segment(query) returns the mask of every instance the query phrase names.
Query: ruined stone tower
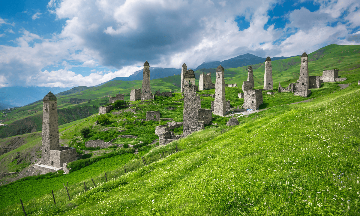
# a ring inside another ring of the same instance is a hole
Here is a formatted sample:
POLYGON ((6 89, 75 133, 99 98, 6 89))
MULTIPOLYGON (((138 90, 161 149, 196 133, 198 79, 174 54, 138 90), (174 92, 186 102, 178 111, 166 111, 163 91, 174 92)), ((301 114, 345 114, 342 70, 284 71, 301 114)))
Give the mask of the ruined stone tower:
POLYGON ((300 74, 299 80, 297 80, 295 87, 294 95, 305 97, 307 97, 311 92, 309 89, 309 83, 308 64, 308 57, 306 53, 304 52, 301 57, 301 61, 300 74))
POLYGON ((184 76, 187 70, 187 67, 185 63, 182 65, 181 76, 181 92, 183 92, 184 84, 183 85, 184 80, 184 76))
POLYGON ((253 89, 254 87, 253 71, 251 66, 249 66, 248 69, 248 76, 247 81, 244 81, 242 87, 242 89, 245 93, 245 91, 253 89))
POLYGON ((47 165, 51 165, 50 162, 50 150, 58 150, 59 148, 59 137, 58 124, 57 103, 57 99, 55 95, 53 93, 49 92, 43 99, 43 112, 42 135, 42 164, 47 165))
POLYGON ((150 83, 150 71, 149 67, 150 67, 149 63, 147 61, 144 63, 143 76, 142 89, 141 100, 152 100, 153 98, 153 96, 151 92, 150 83))
POLYGON ((211 78, 211 73, 209 73, 205 74, 204 72, 200 74, 199 81, 199 89, 200 91, 204 90, 211 89, 215 88, 215 85, 212 83, 211 78))
POLYGON ((264 83, 264 90, 273 90, 273 84, 272 73, 271 58, 269 57, 267 57, 265 62, 265 66, 264 83))
POLYGON ((215 92, 214 109, 213 114, 221 116, 224 116, 226 112, 225 90, 224 72, 224 68, 220 65, 219 65, 216 70, 216 75, 215 92))

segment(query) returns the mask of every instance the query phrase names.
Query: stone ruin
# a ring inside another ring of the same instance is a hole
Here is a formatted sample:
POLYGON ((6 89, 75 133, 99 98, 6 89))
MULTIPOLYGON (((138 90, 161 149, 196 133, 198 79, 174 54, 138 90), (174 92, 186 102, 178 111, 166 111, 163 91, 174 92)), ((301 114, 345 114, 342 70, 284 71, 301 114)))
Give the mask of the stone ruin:
POLYGON ((358 80, 358 85, 360 85, 360 80, 358 80))
POLYGON ((161 92, 160 94, 160 91, 156 91, 155 94, 155 96, 170 97, 172 97, 173 92, 172 94, 171 90, 170 92, 161 92))
POLYGON ((265 66, 264 83, 264 90, 273 90, 273 84, 272 73, 271 58, 269 57, 267 57, 265 61, 265 66))
POLYGON ((234 126, 239 125, 239 122, 237 118, 233 117, 231 118, 230 118, 226 125, 229 126, 234 126))
POLYGON ((215 88, 215 84, 212 83, 211 77, 211 73, 207 73, 206 75, 204 72, 200 74, 199 83, 199 88, 200 92, 201 90, 205 90, 214 89, 215 88))
POLYGON ((96 147, 103 148, 107 148, 111 146, 113 146, 113 144, 112 144, 110 140, 110 142, 106 142, 102 140, 90 140, 85 143, 85 147, 90 148, 98 148, 96 147))
POLYGON ((308 57, 306 53, 304 52, 301 57, 300 78, 299 76, 299 79, 295 85, 294 91, 294 95, 298 96, 307 97, 311 92, 311 90, 309 90, 309 83, 308 64, 308 57))
POLYGON ((184 84, 183 85, 184 81, 184 74, 186 73, 187 69, 187 67, 185 63, 182 65, 181 74, 181 92, 183 92, 184 84))
POLYGON ((182 137, 182 135, 175 135, 173 131, 170 131, 178 127, 180 127, 184 124, 182 122, 178 122, 172 121, 173 122, 169 122, 165 125, 156 126, 155 133, 155 134, 159 136, 159 145, 164 145, 178 139, 182 137))
POLYGON ((134 101, 141 100, 141 88, 139 89, 132 89, 130 95, 130 101, 134 101))
POLYGON ((68 174, 67 163, 73 161, 77 159, 77 154, 75 148, 65 147, 61 147, 59 143, 58 117, 57 110, 57 98, 53 93, 49 92, 43 99, 43 112, 42 135, 42 153, 41 162, 34 165, 34 168, 41 171, 42 175, 49 172, 55 172, 59 170, 63 170, 68 174))
MULTIPOLYGON (((254 86, 253 71, 252 66, 249 66, 248 69, 248 76, 247 81, 244 81, 242 87, 243 92, 244 92, 246 91, 254 88, 254 86)), ((242 99, 243 97, 243 93, 242 94, 242 99)))
POLYGON ((99 116, 101 114, 105 114, 110 112, 113 108, 113 106, 111 105, 107 105, 109 106, 100 106, 99 109, 99 116))
POLYGON ((148 62, 147 61, 144 63, 143 74, 142 91, 141 96, 141 100, 152 100, 154 99, 154 95, 151 93, 150 82, 150 66, 148 62))
POLYGON ((118 100, 124 100, 124 94, 118 94, 114 97, 110 97, 109 99, 109 103, 113 103, 118 100))
MULTIPOLYGON (((254 87, 253 71, 251 66, 249 66, 248 69, 248 76, 247 81, 243 81, 242 91, 243 89, 244 93, 238 93, 238 97, 240 98, 244 98, 244 102, 243 107, 245 109, 250 109, 255 110, 259 109, 259 107, 263 102, 262 89, 253 89, 254 87)), ((270 83, 271 85, 266 85, 267 87, 271 86, 271 91, 272 89, 272 78, 271 76, 271 82, 269 81, 270 79, 266 78, 266 77, 271 75, 272 76, 271 67, 271 60, 269 56, 265 62, 265 80, 267 80, 268 84, 270 83)), ((265 87, 265 82, 264 85, 265 87)))
POLYGON ((322 81, 320 76, 309 76, 309 89, 318 88, 320 88, 322 83, 324 82, 322 81))
POLYGON ((216 75, 215 92, 214 109, 213 113, 216 115, 223 116, 225 116, 226 112, 225 90, 224 72, 224 68, 220 65, 219 65, 216 70, 216 75))
POLYGON ((294 83, 290 83, 288 87, 286 88, 281 87, 280 81, 279 83, 278 91, 279 93, 284 92, 289 92, 294 93, 294 88, 295 84, 294 83))
POLYGON ((197 85, 196 87, 195 84, 195 74, 193 70, 190 69, 188 70, 183 74, 183 89, 184 87, 184 86, 189 85, 195 86, 196 88, 196 92, 198 89, 197 85))
POLYGON ((263 103, 262 90, 263 89, 252 89, 244 92, 244 103, 243 108, 246 109, 258 110, 260 105, 263 103))
POLYGON ((184 98, 183 121, 183 137, 184 137, 196 131, 204 129, 204 125, 209 124, 211 123, 212 119, 212 114, 211 110, 207 109, 202 109, 201 106, 201 102, 200 98, 201 97, 196 94, 196 86, 192 85, 185 85, 184 88, 184 98))
POLYGON ((146 121, 159 121, 160 119, 160 112, 158 111, 147 111, 146 114, 146 121))
POLYGON ((338 78, 338 71, 340 70, 336 69, 332 69, 334 70, 325 70, 323 71, 323 75, 319 78, 324 82, 339 82, 344 81, 348 78, 338 78))
MULTIPOLYGON (((227 100, 226 103, 226 112, 230 111, 231 107, 230 102, 230 100, 227 100)), ((211 110, 214 111, 214 101, 211 101, 211 110)))
POLYGON ((226 84, 227 87, 237 87, 237 86, 236 82, 235 84, 226 84))

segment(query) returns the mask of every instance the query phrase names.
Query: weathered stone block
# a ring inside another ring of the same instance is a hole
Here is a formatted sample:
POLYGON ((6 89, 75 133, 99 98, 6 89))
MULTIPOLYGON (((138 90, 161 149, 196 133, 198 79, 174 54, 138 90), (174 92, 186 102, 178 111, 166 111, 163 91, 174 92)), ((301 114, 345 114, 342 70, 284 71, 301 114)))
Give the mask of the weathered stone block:
POLYGON ((237 87, 237 86, 236 82, 235 84, 226 84, 227 87, 237 87))
POLYGON ((109 99, 109 103, 113 103, 118 100, 124 100, 124 94, 118 94, 114 97, 110 97, 109 99))
POLYGON ((226 112, 225 90, 224 72, 224 69, 220 64, 217 68, 216 73, 215 93, 214 107, 214 111, 213 112, 215 115, 224 116, 226 112))
POLYGON ((336 69, 332 69, 334 70, 325 70, 323 71, 323 75, 321 76, 321 80, 324 82, 335 82, 335 78, 338 78, 338 71, 340 70, 336 69))
POLYGON ((341 82, 347 80, 347 78, 335 78, 335 82, 341 82))
POLYGON ((160 119, 160 112, 158 111, 147 111, 146 116, 146 121, 159 121, 160 119))
POLYGON ((321 86, 322 80, 320 78, 322 77, 318 76, 309 76, 309 89, 316 88, 320 88, 321 86))
POLYGON ((199 89, 200 91, 205 90, 211 89, 215 88, 215 84, 212 83, 211 77, 211 73, 205 74, 204 75, 204 71, 201 75, 200 73, 199 82, 199 89))
POLYGON ((244 93, 238 93, 238 97, 240 98, 244 98, 244 93))
POLYGON ((244 103, 243 108, 246 109, 258 110, 260 105, 263 103, 262 90, 260 89, 255 89, 253 90, 249 90, 244 93, 244 103))
POLYGON ((105 114, 110 112, 113 108, 113 106, 111 105, 107 106, 102 107, 104 106, 99 107, 99 114, 105 114))
POLYGON ((226 125, 228 126, 232 126, 239 125, 239 122, 237 118, 233 117, 234 118, 230 118, 226 125))
POLYGON ((141 100, 141 88, 139 89, 132 89, 130 95, 130 101, 134 101, 141 100))
POLYGON ((272 90, 273 88, 272 70, 271 60, 270 56, 269 58, 268 56, 265 62, 265 66, 264 83, 264 90, 272 90))

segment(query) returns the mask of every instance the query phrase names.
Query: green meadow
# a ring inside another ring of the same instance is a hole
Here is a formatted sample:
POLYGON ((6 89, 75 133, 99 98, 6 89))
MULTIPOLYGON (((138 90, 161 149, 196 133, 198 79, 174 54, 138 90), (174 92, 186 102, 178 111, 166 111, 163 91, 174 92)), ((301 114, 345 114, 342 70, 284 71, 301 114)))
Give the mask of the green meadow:
MULTIPOLYGON (((146 111, 159 110, 162 118, 172 118, 176 121, 182 121, 183 102, 181 93, 174 93, 172 98, 157 97, 155 101, 145 102, 138 101, 130 103, 136 105, 136 114, 129 112, 119 113, 117 109, 106 115, 110 122, 104 125, 94 124, 101 116, 93 115, 75 122, 64 124, 60 127, 60 138, 69 140, 68 144, 77 148, 78 152, 94 151, 85 147, 85 141, 96 139, 115 139, 114 143, 136 145, 132 148, 108 148, 112 151, 98 161, 95 156, 72 163, 83 168, 71 172, 67 175, 51 174, 29 177, 0 187, 0 215, 24 215, 19 199, 22 199, 26 213, 30 215, 311 215, 360 215, 360 135, 360 86, 356 84, 360 77, 360 65, 356 65, 359 54, 360 46, 345 46, 329 45, 309 55, 309 63, 310 75, 322 75, 322 70, 336 68, 340 69, 339 75, 348 79, 341 84, 351 83, 349 87, 342 89, 335 83, 325 83, 318 89, 311 89, 312 93, 308 98, 297 97, 290 93, 276 93, 278 81, 284 87, 298 78, 300 62, 300 56, 273 62, 274 95, 263 94, 264 104, 259 108, 267 110, 245 116, 237 116, 240 125, 227 128, 226 123, 230 117, 213 116, 213 124, 205 126, 205 129, 164 146, 152 142, 158 138, 154 133, 155 127, 167 122, 140 122, 146 115, 146 111), (88 137, 84 137, 81 132, 83 128, 89 128, 90 132, 88 137), (135 135, 138 139, 119 138, 119 135, 135 135), (277 67, 284 71, 281 76, 275 73, 277 67), (294 104, 292 103, 306 100, 313 99, 309 102, 294 104), (140 151, 137 155, 133 154, 135 147, 140 151), (64 185, 68 185, 70 200, 64 185), (54 205, 52 190, 56 201, 54 205)), ((246 67, 225 70, 237 74, 225 83, 238 83, 238 88, 226 88, 226 99, 231 101, 232 107, 242 106, 243 100, 236 96, 241 90, 241 82, 246 80, 247 72, 246 67)), ((264 64, 254 65, 255 88, 262 88, 264 64)), ((210 108, 212 97, 201 97, 201 94, 214 94, 214 89, 198 92, 202 100, 202 108, 210 108)), ((175 131, 178 135, 182 131, 175 131)))

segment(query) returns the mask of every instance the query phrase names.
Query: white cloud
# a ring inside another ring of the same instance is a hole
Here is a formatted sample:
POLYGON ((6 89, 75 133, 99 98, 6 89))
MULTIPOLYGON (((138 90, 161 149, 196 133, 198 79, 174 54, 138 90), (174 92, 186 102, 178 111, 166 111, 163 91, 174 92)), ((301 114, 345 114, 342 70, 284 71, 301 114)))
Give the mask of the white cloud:
POLYGON ((0 38, 1 37, 5 36, 5 34, 0 34, 0 38))
POLYGON ((7 29, 6 31, 10 33, 15 34, 15 32, 11 29, 7 29))
POLYGON ((95 67, 96 66, 96 62, 93 60, 87 60, 89 61, 85 61, 82 66, 87 67, 95 67))
POLYGON ((84 86, 92 86, 100 84, 110 80, 116 77, 126 77, 130 75, 140 69, 136 66, 127 66, 115 72, 111 72, 101 71, 92 73, 87 76, 83 76, 75 73, 71 71, 62 69, 57 71, 52 71, 50 72, 46 70, 37 74, 31 81, 39 86, 48 87, 61 87, 84 86))
POLYGON ((38 13, 36 13, 32 16, 32 20, 34 20, 38 18, 39 18, 39 16, 43 13, 36 12, 38 13))
POLYGON ((5 19, 4 21, 1 17, 0 20, 0 26, 3 24, 9 24, 5 22, 5 19))

